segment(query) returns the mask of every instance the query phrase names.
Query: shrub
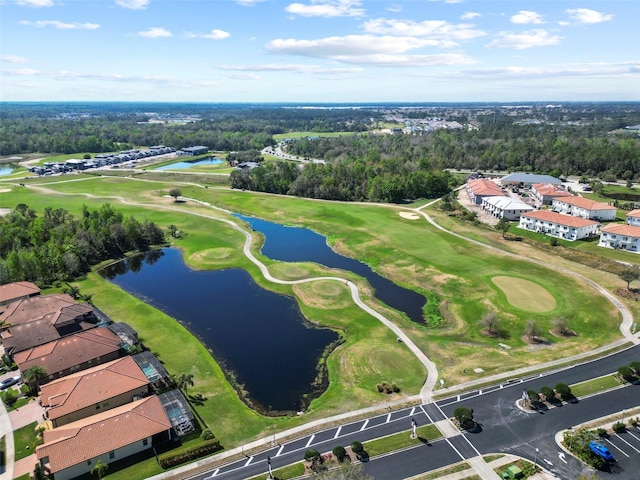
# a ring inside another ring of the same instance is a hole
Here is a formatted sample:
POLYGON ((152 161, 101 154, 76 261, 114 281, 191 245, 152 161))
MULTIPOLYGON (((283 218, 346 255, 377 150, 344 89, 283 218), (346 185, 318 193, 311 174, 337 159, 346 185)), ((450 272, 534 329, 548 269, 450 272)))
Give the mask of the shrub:
POLYGON ((625 424, 619 421, 612 425, 613 430, 617 433, 625 432, 626 428, 625 424))
POLYGON ((157 457, 162 468, 166 469, 195 460, 215 452, 221 449, 220 444, 218 440, 208 440, 199 445, 197 445, 179 453, 174 453, 168 452, 160 455, 157 457))
POLYGON ((640 361, 634 361, 629 364, 629 367, 632 369, 636 375, 640 375, 640 361))
POLYGON ((555 391, 560 395, 562 399, 566 400, 567 399, 573 398, 573 395, 571 391, 569 386, 563 383, 558 383, 555 388, 555 391))
POLYGON ((630 380, 634 378, 634 374, 633 369, 627 366, 623 366, 618 368, 618 373, 626 380, 630 380))
POLYGON ((201 438, 206 441, 207 440, 211 440, 215 438, 214 434, 212 433, 210 429, 207 428, 202 431, 201 438))
POLYGON ((347 455, 347 453, 344 447, 342 446, 337 446, 333 448, 332 452, 339 462, 343 461, 347 455))
POLYGON ((0 393, 0 397, 7 407, 9 407, 13 406, 16 402, 18 398, 19 394, 13 389, 10 388, 5 390, 0 393))
POLYGON ((361 454, 364 452, 364 448, 361 442, 360 442, 356 440, 352 442, 351 447, 352 451, 357 455, 361 454))
POLYGON ((598 428, 596 431, 597 435, 600 437, 607 437, 608 435, 606 429, 602 428, 598 428))
POLYGON ((475 424, 473 417, 473 411, 465 407, 459 407, 454 410, 454 417, 458 422, 459 426, 463 429, 467 429, 472 428, 475 424))
POLYGON ((304 459, 306 459, 304 460, 313 463, 315 463, 321 460, 321 456, 320 454, 317 450, 313 449, 310 449, 305 452, 304 459))
POLYGON ((637 427, 639 422, 637 418, 631 418, 629 421, 629 425, 633 427, 637 427))
POLYGON ((531 403, 535 403, 538 402, 539 398, 539 393, 534 390, 530 389, 532 390, 528 390, 527 393, 529 399, 531 403))
POLYGON ((555 395, 554 390, 547 386, 543 386, 540 390, 540 393, 544 396, 547 401, 553 401, 555 397, 555 395))

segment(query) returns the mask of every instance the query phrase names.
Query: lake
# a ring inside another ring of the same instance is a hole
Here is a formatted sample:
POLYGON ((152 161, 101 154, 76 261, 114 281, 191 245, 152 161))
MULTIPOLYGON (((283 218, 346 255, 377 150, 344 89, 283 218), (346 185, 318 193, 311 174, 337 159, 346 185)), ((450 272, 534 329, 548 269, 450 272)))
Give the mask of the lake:
MULTIPOLYGON (((302 315, 295 299, 266 290, 259 286, 245 270, 233 269, 214 271, 198 271, 189 269, 183 261, 181 253, 178 249, 166 248, 126 259, 101 270, 100 274, 128 292, 176 319, 192 332, 211 352, 227 373, 232 372, 238 382, 248 393, 249 400, 257 410, 267 413, 271 411, 288 412, 304 410, 310 401, 326 389, 326 375, 323 385, 311 385, 317 375, 317 366, 325 349, 340 338, 337 333, 328 329, 314 328, 302 315)), ((197 386, 198 380, 197 372, 194 379, 197 386)), ((184 372, 170 372, 178 375, 184 372)))
POLYGON ((426 297, 414 291, 400 286, 373 271, 369 266, 357 260, 337 254, 328 246, 325 237, 316 233, 309 229, 285 226, 251 217, 235 214, 235 216, 247 222, 255 230, 264 234, 266 240, 260 252, 271 259, 290 262, 314 262, 329 267, 350 271, 367 279, 375 291, 375 296, 389 306, 404 313, 414 322, 424 324, 423 308, 426 304, 426 297))
POLYGON ((195 166, 206 165, 220 165, 225 162, 223 159, 212 157, 208 157, 208 158, 196 160, 178 162, 156 168, 155 170, 167 170, 186 169, 191 168, 195 166))

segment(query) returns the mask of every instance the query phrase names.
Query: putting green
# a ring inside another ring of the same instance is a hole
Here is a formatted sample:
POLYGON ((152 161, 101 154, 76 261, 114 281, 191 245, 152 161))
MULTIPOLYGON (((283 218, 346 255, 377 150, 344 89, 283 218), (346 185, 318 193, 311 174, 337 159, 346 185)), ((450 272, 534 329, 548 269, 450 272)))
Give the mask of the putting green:
POLYGON ((546 312, 552 310, 556 307, 556 300, 548 291, 539 285, 530 281, 519 278, 506 276, 494 276, 491 281, 506 295, 508 303, 519 309, 537 313, 546 312))

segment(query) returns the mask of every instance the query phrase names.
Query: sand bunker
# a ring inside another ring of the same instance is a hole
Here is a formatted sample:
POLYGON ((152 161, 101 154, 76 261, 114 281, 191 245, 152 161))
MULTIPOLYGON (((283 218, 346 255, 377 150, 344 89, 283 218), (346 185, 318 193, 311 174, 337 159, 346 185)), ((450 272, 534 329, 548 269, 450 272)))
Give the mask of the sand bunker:
POLYGON ((403 218, 411 220, 415 220, 420 219, 420 215, 414 213, 408 212, 399 212, 399 215, 403 218))

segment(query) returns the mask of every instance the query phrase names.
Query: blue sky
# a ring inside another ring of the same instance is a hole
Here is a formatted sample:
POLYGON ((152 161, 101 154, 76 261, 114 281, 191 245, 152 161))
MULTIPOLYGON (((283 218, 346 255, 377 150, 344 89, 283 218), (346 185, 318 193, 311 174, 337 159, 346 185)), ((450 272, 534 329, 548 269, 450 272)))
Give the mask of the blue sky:
POLYGON ((60 101, 65 100, 116 101, 237 102, 362 102, 545 101, 579 101, 640 100, 640 49, 637 32, 640 21, 640 0, 407 0, 0 0, 0 98, 5 101, 60 101))

